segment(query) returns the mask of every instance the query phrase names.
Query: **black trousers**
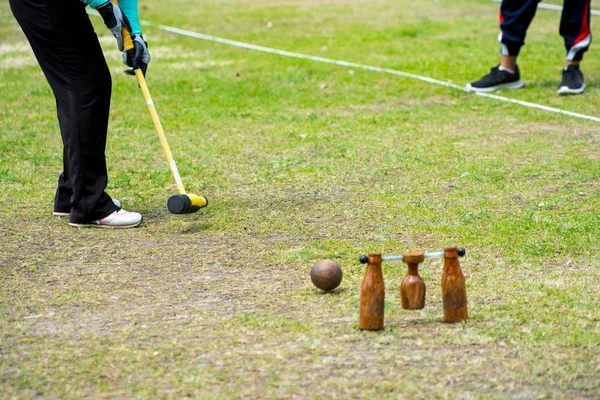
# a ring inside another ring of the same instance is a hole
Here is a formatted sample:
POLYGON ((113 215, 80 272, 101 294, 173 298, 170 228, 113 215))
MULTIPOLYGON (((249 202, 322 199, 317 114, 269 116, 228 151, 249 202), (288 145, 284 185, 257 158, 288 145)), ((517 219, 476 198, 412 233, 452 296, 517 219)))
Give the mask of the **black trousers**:
POLYGON ((27 38, 56 99, 57 113, 63 144, 63 171, 59 178, 53 210, 61 212, 70 212, 70 222, 85 223, 105 217, 118 209, 105 191, 108 180, 105 153, 112 83, 110 73, 97 37, 82 2, 78 0, 10 0, 11 9, 27 38))
MULTIPOLYGON (((559 32, 563 38, 567 53, 566 60, 581 60, 585 51, 587 51, 591 42, 590 17, 591 12, 590 7, 591 0, 564 0, 559 32)), ((504 55, 517 56, 524 43, 527 30, 536 13, 537 7, 541 0, 503 0, 501 5, 500 20, 502 51, 504 55)))

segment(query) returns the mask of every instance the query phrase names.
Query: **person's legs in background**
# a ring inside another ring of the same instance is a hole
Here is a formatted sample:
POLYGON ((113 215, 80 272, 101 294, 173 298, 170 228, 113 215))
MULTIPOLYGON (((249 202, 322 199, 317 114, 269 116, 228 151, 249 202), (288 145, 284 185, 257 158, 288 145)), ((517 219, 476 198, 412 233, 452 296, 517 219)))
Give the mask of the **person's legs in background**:
POLYGON ((524 44, 527 31, 535 15, 540 0, 528 0, 524 1, 510 0, 503 0, 500 9, 500 27, 501 31, 498 39, 501 45, 501 59, 499 65, 491 69, 490 73, 479 80, 467 84, 467 89, 478 92, 489 92, 501 89, 517 89, 522 87, 523 83, 520 78, 520 72, 516 62, 521 48, 524 44))
POLYGON ((590 6, 591 0, 565 0, 561 17, 560 29, 560 33, 564 40, 567 53, 566 59, 567 59, 566 67, 562 70, 562 80, 557 91, 560 94, 579 94, 584 92, 585 88, 584 78, 580 68, 580 63, 584 54, 588 49, 591 43, 590 16, 591 15, 590 6))

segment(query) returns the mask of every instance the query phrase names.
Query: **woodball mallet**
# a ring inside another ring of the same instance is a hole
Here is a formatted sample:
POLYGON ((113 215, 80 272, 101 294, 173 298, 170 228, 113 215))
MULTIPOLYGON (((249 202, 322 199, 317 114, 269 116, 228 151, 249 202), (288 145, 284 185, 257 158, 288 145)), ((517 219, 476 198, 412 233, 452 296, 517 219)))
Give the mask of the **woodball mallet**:
MULTIPOLYGON (((157 133, 159 137, 160 141, 175 180, 179 194, 170 196, 167 202, 167 206, 169 211, 174 214, 184 214, 197 212, 199 209, 207 206, 208 200, 204 197, 194 194, 186 192, 184 187, 160 121, 146 83, 142 70, 137 67, 134 71, 141 89, 157 133)), ((124 28, 122 31, 125 50, 132 50, 134 46, 128 31, 124 28)))

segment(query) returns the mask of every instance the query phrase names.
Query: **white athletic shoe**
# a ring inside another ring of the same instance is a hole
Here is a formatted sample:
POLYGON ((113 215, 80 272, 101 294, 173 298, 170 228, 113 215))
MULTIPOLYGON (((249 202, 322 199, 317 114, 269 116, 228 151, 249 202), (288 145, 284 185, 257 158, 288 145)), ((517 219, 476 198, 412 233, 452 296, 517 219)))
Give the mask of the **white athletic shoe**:
POLYGON ((69 223, 69 225, 76 227, 87 227, 110 228, 132 228, 141 224, 142 220, 142 215, 136 212, 131 212, 121 209, 116 211, 101 219, 87 223, 69 223))
MULTIPOLYGON (((54 211, 53 214, 55 216, 63 217, 67 217, 71 215, 70 214, 69 212, 64 212, 54 211)), ((112 200, 115 205, 120 208, 121 206, 121 202, 118 200, 113 198, 112 200)))

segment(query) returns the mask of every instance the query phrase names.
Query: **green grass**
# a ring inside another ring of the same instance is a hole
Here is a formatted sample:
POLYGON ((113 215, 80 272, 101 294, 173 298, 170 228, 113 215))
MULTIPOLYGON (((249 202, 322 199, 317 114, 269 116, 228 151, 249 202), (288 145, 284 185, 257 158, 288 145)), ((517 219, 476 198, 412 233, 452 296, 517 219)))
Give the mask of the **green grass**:
MULTIPOLYGON (((485 74, 498 61, 497 26, 498 4, 486 1, 298 1, 159 2, 150 0, 140 5, 152 58, 147 81, 187 190, 208 197, 210 206, 193 215, 171 216, 164 205, 176 189, 137 83, 124 73, 114 41, 100 19, 92 16, 113 75, 113 97, 107 153, 110 194, 146 218, 141 228, 124 231, 76 230, 51 214, 55 184, 62 167, 62 151, 53 96, 6 4, 0 4, 0 207, 0 398, 8 398, 476 398, 600 398, 600 160, 598 123, 519 106, 393 75, 274 55, 176 35, 157 28, 161 24, 279 49, 415 73, 461 86, 485 74), (470 318, 466 324, 441 324, 441 260, 426 260, 420 271, 427 285, 427 304, 423 311, 402 310, 398 290, 406 268, 402 263, 383 263, 387 289, 385 331, 376 333, 357 330, 360 286, 364 271, 357 256, 374 250, 390 255, 410 250, 440 251, 446 245, 465 246, 468 254, 460 263, 466 276, 470 318), (338 291, 324 294, 312 287, 308 273, 314 262, 327 257, 341 263, 345 277, 338 291)), ((559 97, 555 92, 565 58, 556 11, 538 10, 519 61, 526 87, 500 95, 597 117, 600 56, 593 44, 582 66, 588 87, 583 96, 559 97)))

